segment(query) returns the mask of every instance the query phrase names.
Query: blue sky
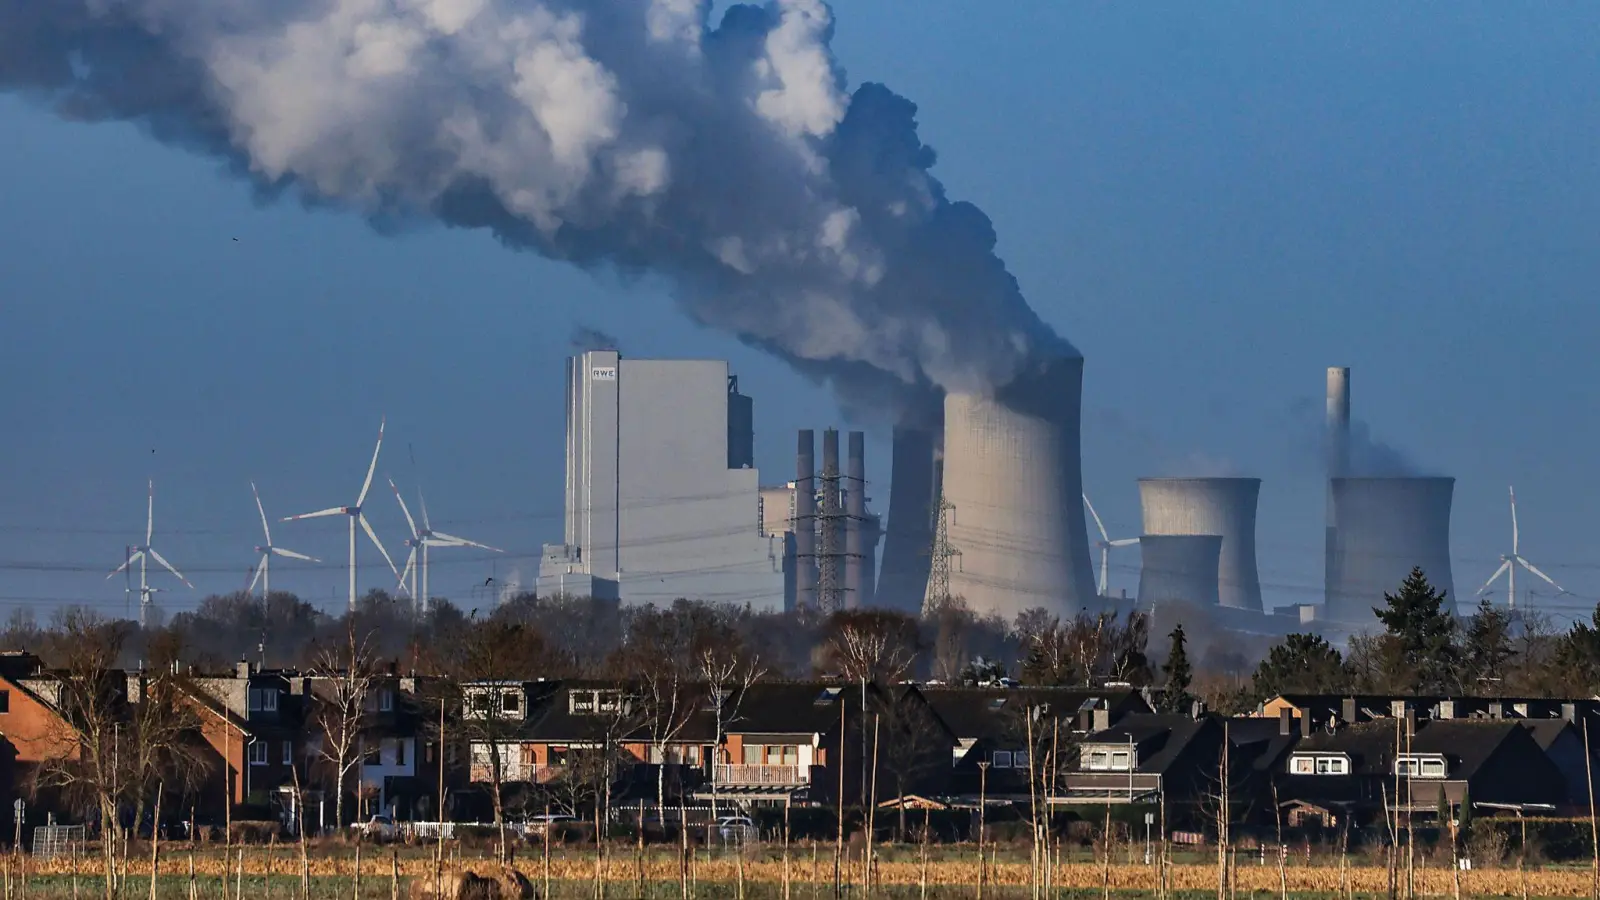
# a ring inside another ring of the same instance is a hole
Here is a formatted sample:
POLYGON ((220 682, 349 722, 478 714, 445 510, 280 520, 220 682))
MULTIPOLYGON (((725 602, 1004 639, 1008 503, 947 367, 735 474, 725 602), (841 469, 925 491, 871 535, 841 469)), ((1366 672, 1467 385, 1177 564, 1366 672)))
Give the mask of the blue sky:
MULTIPOLYGON (((881 81, 920 104, 921 136, 941 153, 936 171, 954 196, 976 202, 995 220, 1002 252, 1035 307, 1086 354, 1084 482, 1117 537, 1138 531, 1137 476, 1229 472, 1263 477, 1259 546, 1268 602, 1308 602, 1320 596, 1322 504, 1314 431, 1325 365, 1352 365, 1355 414, 1425 469, 1458 477, 1453 525, 1456 584, 1473 590, 1509 546, 1506 484, 1517 485, 1524 553, 1579 596, 1534 600, 1560 612, 1591 608, 1600 591, 1600 557, 1592 545, 1597 313, 1600 92, 1600 12, 1585 6, 1213 5, 849 1, 837 5, 836 51, 852 82, 881 81)), ((728 357, 756 402, 758 464, 776 481, 791 471, 792 430, 836 420, 830 398, 771 360, 679 317, 660 285, 591 275, 499 247, 486 234, 430 229, 382 237, 351 216, 258 201, 214 162, 154 143, 130 126, 65 124, 16 96, 0 96, 0 419, 8 428, 0 447, 0 611, 72 601, 122 610, 121 582, 103 579, 143 527, 144 478, 157 479, 157 547, 201 588, 159 596, 170 610, 243 585, 260 536, 247 482, 255 477, 273 518, 353 500, 381 414, 390 420, 381 470, 412 486, 411 444, 439 527, 511 550, 494 565, 473 552, 435 556, 434 589, 472 607, 489 601, 471 588, 488 576, 532 575, 539 542, 560 537, 562 356, 577 324, 613 332, 629 355, 728 357)), ((333 609, 344 598, 342 571, 281 564, 273 582, 333 609)), ((276 526, 277 544, 342 562, 342 522, 276 526)), ((391 553, 400 553, 404 524, 385 486, 368 507, 391 553)), ((868 465, 886 498, 887 448, 879 434, 868 465)), ((1135 588, 1133 557, 1114 570, 1113 587, 1135 588)), ((368 567, 363 585, 390 584, 368 567)))

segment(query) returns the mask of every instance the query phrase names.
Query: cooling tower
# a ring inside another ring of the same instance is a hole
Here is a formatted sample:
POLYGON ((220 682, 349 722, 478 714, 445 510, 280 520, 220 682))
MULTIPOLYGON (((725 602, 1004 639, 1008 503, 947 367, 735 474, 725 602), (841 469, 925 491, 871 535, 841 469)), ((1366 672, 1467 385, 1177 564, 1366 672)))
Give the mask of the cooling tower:
POLYGON ((798 436, 795 495, 795 606, 800 609, 815 609, 817 598, 817 579, 815 455, 814 431, 808 429, 799 431, 798 436))
POLYGON ((1221 540, 1218 580, 1212 593, 1224 607, 1261 611, 1262 603, 1256 556, 1256 514, 1260 483, 1258 478, 1147 478, 1139 480, 1144 534, 1148 536, 1183 535, 1217 535, 1221 540))
POLYGON ((843 487, 845 494, 844 604, 846 608, 857 609, 871 605, 870 582, 865 573, 866 560, 864 542, 868 526, 865 503, 865 485, 864 432, 852 431, 848 435, 846 472, 843 487))
POLYGON ((894 429, 891 457, 892 474, 887 525, 876 599, 876 605, 915 615, 920 613, 927 588, 931 561, 930 551, 934 535, 932 524, 939 483, 936 456, 940 433, 934 428, 902 426, 894 429))
POLYGON ((1184 534, 1180 535, 1143 535, 1140 539, 1142 561, 1138 591, 1140 605, 1167 602, 1180 602, 1206 606, 1219 604, 1219 562, 1225 541, 1221 535, 1184 534))
POLYGON ((1454 478, 1443 477, 1332 478, 1336 543, 1333 555, 1333 574, 1328 585, 1328 619, 1358 626, 1374 622, 1373 607, 1382 607, 1384 593, 1393 593, 1414 567, 1421 567, 1434 587, 1447 593, 1447 611, 1455 607, 1450 557, 1449 530, 1454 478))
POLYGON ((950 596, 964 599, 977 615, 997 614, 1008 620, 1023 610, 1038 607, 1066 616, 1097 604, 1088 550, 1081 484, 1079 426, 1083 359, 1053 359, 990 395, 952 393, 946 397, 942 493, 952 508, 946 513, 950 548, 950 596))

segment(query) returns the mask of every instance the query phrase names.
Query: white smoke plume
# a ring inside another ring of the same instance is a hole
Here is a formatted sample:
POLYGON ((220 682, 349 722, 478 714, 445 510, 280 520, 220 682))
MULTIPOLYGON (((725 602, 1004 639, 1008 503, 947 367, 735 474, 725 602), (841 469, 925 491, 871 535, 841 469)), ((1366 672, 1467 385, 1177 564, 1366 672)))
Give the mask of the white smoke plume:
POLYGON ((995 251, 990 220, 972 204, 952 201, 930 171, 936 154, 917 137, 914 104, 876 83, 850 91, 831 51, 832 10, 820 0, 782 0, 733 7, 713 26, 709 0, 0 0, 0 90, 20 92, 75 120, 135 122, 158 140, 224 159, 266 193, 359 212, 379 227, 423 221, 490 230, 505 244, 584 266, 665 275, 687 314, 782 357, 808 375, 834 382, 843 398, 876 405, 910 387, 972 390, 1003 383, 1033 357, 1076 353, 1035 316, 995 251))

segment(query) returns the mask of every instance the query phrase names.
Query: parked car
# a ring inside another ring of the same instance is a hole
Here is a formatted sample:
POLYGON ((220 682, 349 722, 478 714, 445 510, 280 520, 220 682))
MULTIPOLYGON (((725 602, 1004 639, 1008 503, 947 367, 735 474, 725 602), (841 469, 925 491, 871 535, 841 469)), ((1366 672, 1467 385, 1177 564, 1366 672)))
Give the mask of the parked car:
POLYGON ((522 829, 524 834, 530 838, 542 839, 547 830, 565 823, 576 822, 576 817, 565 814, 546 814, 529 817, 523 824, 522 829))
POLYGON ((364 839, 381 842, 391 841, 399 838, 399 828, 391 816, 384 814, 374 815, 367 823, 356 823, 351 827, 358 830, 364 839))
POLYGON ((718 834, 724 842, 733 843, 741 843, 753 840, 758 836, 757 828, 749 817, 741 815, 732 815, 719 817, 716 824, 718 834))

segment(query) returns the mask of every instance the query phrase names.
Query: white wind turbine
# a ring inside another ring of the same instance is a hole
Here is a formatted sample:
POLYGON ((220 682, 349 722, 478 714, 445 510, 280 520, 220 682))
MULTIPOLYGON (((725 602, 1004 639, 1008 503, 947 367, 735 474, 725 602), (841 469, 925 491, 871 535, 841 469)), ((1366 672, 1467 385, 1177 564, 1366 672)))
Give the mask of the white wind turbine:
POLYGON ((320 562, 320 560, 297 552, 274 546, 272 542, 269 525, 256 486, 252 480, 251 487, 263 527, 265 543, 254 548, 261 556, 246 593, 253 591, 258 580, 262 586, 262 599, 266 601, 270 592, 270 583, 269 562, 273 555, 313 562, 320 562))
POLYGON ((398 571, 390 557, 362 512, 362 506, 369 491, 383 440, 385 421, 381 419, 379 435, 372 459, 362 487, 354 505, 340 506, 285 518, 283 522, 342 515, 349 519, 348 598, 349 608, 353 611, 357 604, 357 538, 356 531, 358 524, 371 540, 397 577, 398 571))
POLYGON ((1483 596, 1503 573, 1507 576, 1508 586, 1509 608, 1516 609, 1516 569, 1520 566, 1557 589, 1561 593, 1568 593, 1561 586, 1519 554, 1519 531, 1516 510, 1514 487, 1509 488, 1512 525, 1512 546, 1510 555, 1501 555, 1502 563, 1478 591, 1477 596, 1483 596))
POLYGON ((400 587, 412 596, 416 611, 425 612, 429 603, 428 574, 429 547, 472 547, 498 553, 505 551, 484 544, 435 531, 431 527, 424 497, 419 487, 419 499, 422 527, 418 527, 393 480, 388 479, 413 535, 404 543, 411 548, 404 570, 400 575, 400 587), (420 576, 420 591, 417 583, 420 576), (408 576, 411 583, 407 587, 408 576))
POLYGON ((115 569, 107 576, 107 580, 127 570, 136 560, 139 564, 140 590, 139 622, 142 628, 147 622, 147 612, 151 594, 157 590, 148 586, 147 577, 147 562, 153 559, 181 581, 186 586, 193 589, 193 585, 152 546, 153 530, 153 479, 148 482, 147 525, 144 544, 127 548, 128 553, 123 564, 115 569))
POLYGON ((1101 540, 1096 542, 1095 546, 1101 550, 1099 584, 1098 593, 1102 596, 1106 595, 1108 588, 1109 555, 1111 548, 1138 545, 1139 538, 1111 540, 1099 516, 1085 493, 1083 499, 1086 506, 1094 520, 1101 535, 1101 540))

